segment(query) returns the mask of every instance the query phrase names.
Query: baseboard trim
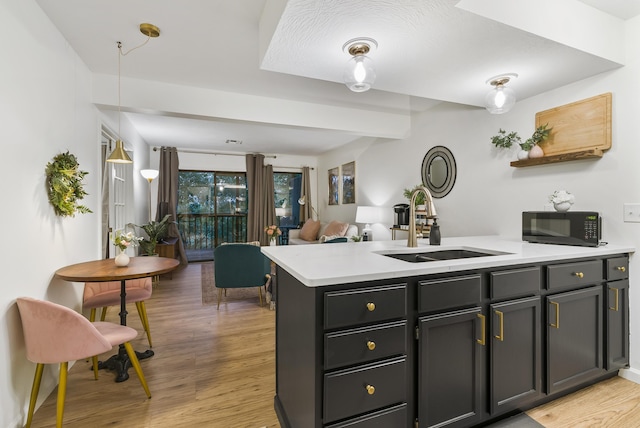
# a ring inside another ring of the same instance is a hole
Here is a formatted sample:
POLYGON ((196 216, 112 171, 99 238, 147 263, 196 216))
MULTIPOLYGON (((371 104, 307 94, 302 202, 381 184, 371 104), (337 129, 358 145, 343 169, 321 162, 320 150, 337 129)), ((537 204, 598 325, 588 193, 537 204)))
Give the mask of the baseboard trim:
POLYGON ((627 379, 635 383, 640 384, 640 370, 634 368, 631 368, 627 369, 620 369, 619 372, 619 376, 623 378, 627 379))

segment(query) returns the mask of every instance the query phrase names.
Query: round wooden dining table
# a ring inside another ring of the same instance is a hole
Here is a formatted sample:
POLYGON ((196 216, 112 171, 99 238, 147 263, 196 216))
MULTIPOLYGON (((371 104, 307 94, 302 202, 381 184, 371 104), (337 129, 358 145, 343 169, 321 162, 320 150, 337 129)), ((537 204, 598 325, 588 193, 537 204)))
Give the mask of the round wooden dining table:
MULTIPOLYGON (((127 314, 126 305, 126 280, 140 278, 156 276, 170 272, 179 266, 179 260, 163 257, 142 257, 132 257, 128 265, 123 267, 117 266, 114 259, 106 259, 84 262, 67 266, 59 269, 55 272, 55 276, 61 279, 72 282, 97 282, 120 281, 121 285, 120 314, 120 325, 126 325, 127 314)), ((123 345, 121 345, 118 354, 111 357, 106 361, 99 364, 99 368, 105 368, 117 371, 116 382, 121 382, 128 379, 128 369, 131 365, 123 345)), ((149 358, 155 354, 151 349, 144 352, 136 352, 139 359, 149 358)))

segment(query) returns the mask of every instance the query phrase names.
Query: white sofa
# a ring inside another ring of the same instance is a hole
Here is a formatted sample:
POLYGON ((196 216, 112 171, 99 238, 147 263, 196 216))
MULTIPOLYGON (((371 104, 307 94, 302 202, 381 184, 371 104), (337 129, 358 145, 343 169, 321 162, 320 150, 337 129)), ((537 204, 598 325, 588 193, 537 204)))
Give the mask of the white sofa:
MULTIPOLYGON (((325 235, 325 231, 329 223, 321 223, 320 227, 315 241, 308 241, 300 238, 299 235, 301 229, 291 229, 289 232, 289 237, 288 241, 289 245, 294 245, 315 244, 319 243, 320 237, 325 235)), ((358 235, 358 229, 357 225, 349 224, 346 232, 344 236, 350 239, 351 236, 358 235)))

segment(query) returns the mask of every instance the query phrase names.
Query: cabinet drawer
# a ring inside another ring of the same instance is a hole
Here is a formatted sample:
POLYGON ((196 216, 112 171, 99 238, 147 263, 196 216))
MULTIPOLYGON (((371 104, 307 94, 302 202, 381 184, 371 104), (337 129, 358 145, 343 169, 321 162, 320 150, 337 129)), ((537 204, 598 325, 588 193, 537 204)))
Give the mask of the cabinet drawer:
POLYGON ((617 257, 617 258, 606 259, 606 280, 613 280, 626 279, 629 277, 628 273, 629 263, 628 257, 617 257))
POLYGON ((591 261, 579 262, 555 265, 548 266, 547 271, 547 288, 550 289, 573 286, 589 285, 603 280, 603 267, 602 262, 598 260, 591 261))
POLYGON ((396 322, 348 330, 325 334, 324 355, 325 360, 324 365, 325 369, 331 369, 349 365, 363 363, 406 353, 406 321, 396 322))
POLYGON ((466 306, 480 303, 481 299, 481 279, 480 275, 469 275, 469 276, 449 278, 419 282, 418 296, 419 302, 419 312, 425 312, 466 306))
POLYGON ((330 329, 355 325, 401 318, 406 317, 406 284, 393 285, 344 291, 328 292, 324 295, 325 305, 324 327, 330 329))
POLYGON ((358 418, 352 419, 335 424, 324 426, 327 428, 379 428, 402 427, 407 426, 407 404, 402 404, 397 406, 396 406, 366 415, 358 418))
POLYGON ((361 366, 352 369, 339 371, 324 375, 324 400, 323 419, 326 424, 345 418, 365 413, 395 404, 406 402, 406 359, 402 357, 378 363, 361 366))
POLYGON ((490 273, 490 298, 495 299, 512 298, 536 294, 540 292, 541 272, 541 267, 522 268, 521 269, 490 273))

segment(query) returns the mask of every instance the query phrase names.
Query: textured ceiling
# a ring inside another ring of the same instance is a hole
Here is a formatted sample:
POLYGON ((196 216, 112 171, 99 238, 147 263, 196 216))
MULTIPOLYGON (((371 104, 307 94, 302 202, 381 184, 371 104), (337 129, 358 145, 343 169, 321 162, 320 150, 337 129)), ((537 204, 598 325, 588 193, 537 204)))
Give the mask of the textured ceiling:
MULTIPOLYGON (((640 0, 565 0, 561 5, 553 0, 537 0, 524 3, 530 7, 555 5, 555 15, 531 21, 527 8, 509 9, 509 0, 286 0, 191 0, 186 3, 173 0, 36 0, 94 74, 117 75, 116 41, 123 41, 125 51, 145 40, 138 30, 139 23, 150 22, 160 27, 161 36, 122 58, 122 76, 225 93, 253 95, 279 101, 284 108, 272 108, 269 115, 225 115, 224 108, 235 103, 228 97, 217 106, 219 114, 168 108, 151 111, 143 105, 125 107, 125 116, 151 146, 170 145, 186 148, 314 155, 361 137, 380 137, 385 132, 367 133, 366 128, 352 129, 329 117, 312 123, 294 117, 299 102, 320 105, 339 116, 341 111, 375 114, 409 115, 444 101, 479 106, 488 86, 485 81, 494 75, 511 72, 520 74, 512 85, 521 99, 621 66, 618 54, 624 20, 640 14, 640 0), (358 94, 350 92, 341 82, 342 70, 349 57, 341 48, 348 39, 364 36, 376 39, 380 47, 370 54, 375 63, 378 77, 373 90, 358 94), (584 35, 576 18, 597 23, 584 35), (557 32, 571 25, 576 41, 557 32), (244 140, 242 145, 231 148, 223 142, 228 139, 244 140)), ((113 111, 115 103, 99 107, 113 111)))

